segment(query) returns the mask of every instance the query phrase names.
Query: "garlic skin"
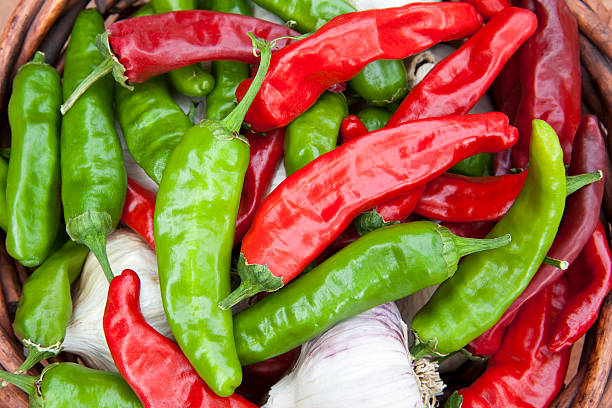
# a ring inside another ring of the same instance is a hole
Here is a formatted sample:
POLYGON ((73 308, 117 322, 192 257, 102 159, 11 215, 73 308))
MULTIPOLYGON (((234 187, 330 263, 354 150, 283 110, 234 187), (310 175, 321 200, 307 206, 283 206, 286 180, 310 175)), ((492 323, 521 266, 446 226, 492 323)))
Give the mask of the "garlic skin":
POLYGON ((407 327, 402 320, 399 312, 394 303, 387 303, 376 307, 352 318, 339 323, 326 332, 303 345, 298 359, 291 372, 272 387, 268 401, 262 408, 344 408, 348 407, 371 408, 387 408, 396 407, 411 408, 424 407, 418 381, 413 370, 412 361, 408 347, 407 327))
MULTIPOLYGON (((117 371, 105 339, 102 323, 109 285, 95 256, 90 251, 80 276, 73 290, 73 314, 67 328, 63 346, 65 351, 77 354, 92 368, 110 371, 117 371)), ((167 322, 162 304, 155 252, 135 233, 126 228, 118 230, 107 236, 107 252, 112 271, 117 276, 125 269, 132 269, 137 273, 141 281, 140 304, 145 320, 166 337, 173 338, 167 322)))

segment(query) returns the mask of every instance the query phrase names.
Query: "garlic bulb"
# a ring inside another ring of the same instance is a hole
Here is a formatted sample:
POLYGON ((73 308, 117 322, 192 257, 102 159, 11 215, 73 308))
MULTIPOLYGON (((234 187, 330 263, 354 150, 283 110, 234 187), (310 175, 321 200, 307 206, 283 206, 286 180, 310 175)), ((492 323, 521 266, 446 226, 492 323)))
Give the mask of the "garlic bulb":
MULTIPOLYGON (((323 334, 303 345, 298 359, 291 372, 272 387, 268 401, 263 408, 338 408, 353 407, 366 408, 413 407, 434 406, 434 401, 424 405, 420 382, 413 369, 413 363, 408 347, 407 327, 402 320, 398 310, 394 303, 386 303, 338 324, 323 334)), ((426 382, 434 388, 428 392, 427 400, 442 390, 443 384, 432 375, 431 367, 425 362, 420 362, 418 366, 426 382)))
MULTIPOLYGON (((109 286, 99 263, 94 255, 90 253, 85 263, 80 277, 73 291, 73 314, 66 331, 64 343, 64 350, 80 355, 90 367, 112 371, 117 371, 106 343, 102 325, 102 321, 109 286)), ((118 276, 125 269, 132 269, 140 276, 141 284, 140 305, 146 320, 158 331, 166 337, 172 337, 165 315, 162 304, 158 278, 156 256, 153 250, 135 233, 127 229, 120 229, 107 236, 107 249, 108 257, 113 273, 118 276)))

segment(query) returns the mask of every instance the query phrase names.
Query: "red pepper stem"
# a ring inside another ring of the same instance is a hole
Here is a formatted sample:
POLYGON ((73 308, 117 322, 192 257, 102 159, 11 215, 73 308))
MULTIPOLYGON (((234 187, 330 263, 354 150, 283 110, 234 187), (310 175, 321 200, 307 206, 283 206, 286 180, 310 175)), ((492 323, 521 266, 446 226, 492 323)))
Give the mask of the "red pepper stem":
POLYGON ((249 108, 260 89, 270 64, 271 56, 271 43, 263 39, 256 37, 253 33, 249 32, 246 34, 251 38, 253 45, 255 55, 257 55, 257 49, 259 49, 261 55, 258 70, 247 92, 240 102, 226 118, 222 120, 222 125, 233 133, 237 133, 240 129, 249 108))
POLYGON ((587 185, 598 181, 602 179, 604 173, 600 170, 592 172, 573 176, 566 176, 566 195, 572 194, 581 188, 587 185))
POLYGON ((563 270, 567 270, 569 266, 569 262, 546 256, 544 259, 543 263, 547 264, 560 269, 563 270))
POLYGON ((499 237, 487 239, 476 239, 457 236, 453 236, 458 256, 461 257, 476 252, 498 248, 506 245, 511 242, 511 238, 510 234, 506 234, 499 237))
POLYGON ((94 254, 98 260, 109 283, 111 282, 114 276, 109 263, 106 251, 106 235, 113 231, 112 218, 107 212, 100 212, 87 210, 83 213, 70 219, 66 226, 66 230, 71 239, 78 243, 83 244, 89 248, 94 254))
POLYGON ((36 377, 25 376, 4 371, 0 371, 0 379, 1 379, 18 387, 25 392, 31 395, 34 391, 35 384, 37 380, 36 377))

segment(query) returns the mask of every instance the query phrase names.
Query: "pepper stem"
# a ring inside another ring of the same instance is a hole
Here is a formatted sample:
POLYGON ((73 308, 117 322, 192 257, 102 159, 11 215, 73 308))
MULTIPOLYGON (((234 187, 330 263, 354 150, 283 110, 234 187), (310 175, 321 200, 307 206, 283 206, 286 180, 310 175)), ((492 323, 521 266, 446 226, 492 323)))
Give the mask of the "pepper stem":
POLYGON ((359 215, 354 222, 355 229, 359 236, 362 236, 377 229, 390 225, 399 223, 399 221, 395 221, 385 222, 383 218, 376 209, 372 209, 359 215))
POLYGON ((253 33, 249 32, 246 34, 251 38, 253 45, 255 55, 257 56, 257 49, 259 49, 261 54, 260 63, 258 70, 248 90, 240 102, 225 119, 221 121, 223 126, 233 133, 237 133, 239 131, 243 121, 249 108, 260 89, 270 64, 271 56, 271 43, 263 39, 256 37, 253 33))
POLYGON ((453 235, 453 238, 458 256, 462 257, 469 254, 486 250, 495 249, 506 245, 511 242, 511 238, 510 234, 506 234, 500 237, 487 239, 478 239, 462 237, 453 235))
POLYGON ((112 220, 110 215, 106 212, 99 212, 88 209, 83 213, 70 219, 66 227, 66 231, 71 238, 78 243, 86 245, 94 254, 98 260, 102 268, 109 283, 111 282, 114 276, 109 263, 106 251, 106 235, 113 230, 112 220))
POLYGON ((572 194, 581 188, 587 185, 598 181, 602 179, 604 173, 600 170, 592 172, 573 176, 566 176, 566 195, 572 194))
POLYGON ((35 365, 41 361, 47 358, 52 357, 57 354, 40 351, 34 348, 30 348, 28 355, 25 360, 21 365, 16 372, 17 374, 21 374, 25 373, 31 369, 35 365))
POLYGON ((544 259, 543 263, 553 266, 562 270, 567 270, 569 266, 569 264, 567 261, 554 258, 546 256, 544 259))
POLYGON ((37 378, 33 377, 16 374, 4 371, 0 371, 0 379, 1 379, 18 387, 25 392, 30 395, 34 392, 34 388, 37 378))
POLYGON ((68 110, 72 107, 79 97, 85 93, 91 86, 101 78, 105 76, 112 71, 113 63, 112 59, 106 58, 80 83, 66 100, 60 107, 61 114, 65 115, 68 110))

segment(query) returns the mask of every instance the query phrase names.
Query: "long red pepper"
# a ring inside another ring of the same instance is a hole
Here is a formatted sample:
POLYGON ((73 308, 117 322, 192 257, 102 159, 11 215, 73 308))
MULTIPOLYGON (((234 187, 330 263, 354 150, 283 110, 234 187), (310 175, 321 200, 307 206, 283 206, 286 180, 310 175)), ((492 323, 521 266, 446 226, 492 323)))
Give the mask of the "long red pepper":
MULTIPOLYGON (((386 126, 392 126, 411 120, 449 115, 465 114, 474 106, 490 86, 505 64, 516 51, 535 31, 537 24, 537 19, 531 11, 510 7, 496 14, 490 21, 463 44, 460 48, 436 65, 409 93, 389 120, 386 126)), ((381 203, 376 209, 384 222, 400 221, 407 217, 416 206, 425 185, 387 203, 381 203)))
POLYGON ((567 272, 570 285, 570 300, 560 315, 549 345, 552 351, 559 351, 570 346, 584 334, 593 324, 596 320, 599 308, 612 286, 612 257, 603 226, 600 222, 578 257, 567 272))
POLYGON ((154 235, 154 212, 156 197, 155 193, 142 186, 128 176, 126 196, 121 217, 121 221, 137 233, 155 250, 154 235))
MULTIPOLYGON (((567 198, 564 214, 556 237, 551 248, 548 253, 549 257, 566 260, 571 264, 577 257, 587 241, 591 236, 599 220, 599 214, 603 195, 604 179, 582 188, 567 198)), ((501 334, 514 318, 521 305, 538 294, 562 275, 563 271, 552 266, 543 264, 524 291, 511 305, 493 327, 469 344, 468 348, 475 354, 486 356, 495 352, 499 346, 499 341, 501 334)), ((598 170, 605 169, 606 161, 606 151, 596 116, 588 115, 583 118, 575 138, 569 172, 570 176, 598 170)))
MULTIPOLYGON (((326 89, 333 84, 351 79, 369 63, 379 59, 402 59, 428 48, 438 43, 468 36, 480 27, 483 19, 470 4, 441 2, 437 3, 417 3, 395 8, 369 10, 345 14, 335 17, 310 36, 286 47, 274 54, 266 77, 244 120, 256 131, 264 131, 286 125, 309 108, 326 89)), ((240 100, 252 80, 246 80, 237 88, 237 96, 240 100)))
POLYGON ((202 380, 181 351, 177 344, 162 335, 146 322, 141 312, 139 303, 140 281, 137 274, 131 270, 124 270, 122 274, 114 278, 110 285, 103 321, 105 337, 114 361, 120 373, 137 395, 145 408, 172 408, 176 407, 193 408, 252 408, 257 406, 236 394, 225 398, 217 396, 202 380))
POLYGON ((463 408, 520 407, 547 407, 562 387, 570 356, 569 349, 556 353, 548 349, 547 344, 556 319, 567 300, 567 282, 562 279, 545 290, 539 295, 523 305, 518 316, 508 328, 501 347, 490 359, 486 371, 469 387, 458 392, 463 398, 463 408))
POLYGON ((460 160, 478 153, 502 150, 512 145, 517 137, 516 129, 510 126, 505 115, 493 112, 488 114, 455 116, 420 120, 378 130, 346 143, 316 159, 290 176, 265 199, 242 243, 238 269, 243 284, 220 305, 227 308, 241 299, 262 291, 276 290, 296 276, 339 235, 360 212, 431 180, 460 160))
POLYGON ((576 20, 563 0, 523 0, 522 6, 535 12, 538 17, 538 28, 533 36, 525 44, 520 52, 520 75, 521 97, 518 109, 516 122, 520 135, 519 143, 513 149, 514 166, 523 168, 527 165, 531 130, 531 120, 542 119, 551 125, 559 137, 564 153, 565 162, 568 163, 571 155, 572 141, 581 117, 581 80, 578 32, 576 20))

